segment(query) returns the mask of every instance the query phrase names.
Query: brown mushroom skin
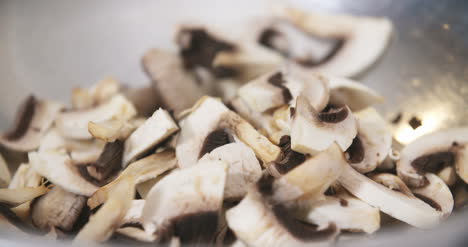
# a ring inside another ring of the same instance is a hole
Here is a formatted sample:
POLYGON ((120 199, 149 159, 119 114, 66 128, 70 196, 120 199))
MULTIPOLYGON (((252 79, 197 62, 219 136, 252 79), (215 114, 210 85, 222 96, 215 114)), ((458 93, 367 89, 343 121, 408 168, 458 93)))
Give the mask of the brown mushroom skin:
POLYGON ((16 118, 14 122, 13 129, 4 134, 4 137, 9 141, 14 141, 19 139, 26 134, 28 129, 31 124, 36 108, 39 103, 33 95, 29 95, 26 99, 20 106, 16 114, 16 118))

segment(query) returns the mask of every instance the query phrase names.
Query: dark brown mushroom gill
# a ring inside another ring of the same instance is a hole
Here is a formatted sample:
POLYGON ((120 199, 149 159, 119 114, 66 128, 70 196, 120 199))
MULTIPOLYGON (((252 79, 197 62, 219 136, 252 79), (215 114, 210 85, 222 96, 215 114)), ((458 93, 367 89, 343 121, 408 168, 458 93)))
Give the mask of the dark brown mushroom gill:
POLYGON ((450 166, 454 164, 456 159, 456 154, 452 151, 441 151, 438 152, 427 154, 419 157, 412 161, 411 164, 414 168, 418 174, 424 174, 427 172, 433 173, 437 173, 445 167, 450 166))
POLYGON ((350 146, 345 152, 347 154, 347 158, 349 162, 353 164, 362 162, 364 159, 365 155, 365 151, 361 138, 358 136, 356 136, 353 140, 352 144, 350 146))
POLYGON ((30 126, 32 122, 36 108, 39 103, 37 99, 31 94, 20 106, 16 114, 16 117, 14 123, 13 128, 5 133, 4 136, 8 141, 15 141, 22 138, 26 133, 30 126))
POLYGON ((329 104, 323 111, 319 113, 318 117, 322 122, 329 123, 338 123, 346 119, 349 113, 347 108, 344 105, 340 106, 333 105, 329 104))
POLYGON ((282 91, 283 100, 285 103, 286 104, 293 99, 292 95, 288 88, 284 85, 286 82, 284 78, 283 79, 283 75, 281 72, 277 72, 279 73, 276 73, 269 78, 268 79, 268 83, 272 84, 272 85, 277 87, 281 89, 282 91))
POLYGON ((221 128, 216 130, 215 130, 208 134, 203 143, 199 154, 199 158, 203 157, 205 154, 209 153, 215 149, 224 145, 235 142, 234 141, 234 139, 231 133, 226 129, 221 128))
POLYGON ((301 164, 305 161, 307 157, 303 154, 292 150, 291 147, 291 137, 286 135, 287 136, 282 136, 280 139, 279 146, 281 149, 281 154, 278 158, 274 164, 274 167, 276 171, 280 174, 285 174, 296 167, 301 164))
POLYGON ((234 51, 237 49, 235 45, 223 40, 217 38, 202 28, 184 28, 177 34, 177 42, 180 47, 180 54, 183 59, 184 65, 185 68, 190 70, 198 66, 202 67, 208 70, 216 77, 220 78, 231 77, 235 75, 235 71, 229 68, 219 67, 213 67, 213 62, 217 54, 222 51, 234 51))

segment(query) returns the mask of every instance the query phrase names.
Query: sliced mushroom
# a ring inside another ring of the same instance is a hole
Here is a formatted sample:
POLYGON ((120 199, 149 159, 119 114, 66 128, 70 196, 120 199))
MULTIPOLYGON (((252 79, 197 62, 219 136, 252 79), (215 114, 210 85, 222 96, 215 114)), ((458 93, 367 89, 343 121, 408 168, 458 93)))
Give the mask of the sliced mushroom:
POLYGON ((135 188, 135 183, 131 177, 125 177, 113 188, 108 199, 98 211, 97 213, 90 217, 88 222, 81 230, 75 238, 75 242, 84 243, 102 242, 106 241, 119 226, 119 222, 124 218, 127 211, 131 206, 132 199, 134 198, 135 188))
POLYGON ((360 200, 348 195, 342 195, 344 196, 334 197, 328 196, 323 200, 317 201, 313 200, 303 219, 312 224, 317 224, 321 229, 333 223, 342 231, 357 232, 364 232, 368 234, 372 234, 380 228, 380 212, 378 208, 371 206, 360 200))
POLYGON ((159 93, 153 88, 152 84, 144 87, 134 88, 127 87, 123 89, 123 93, 128 100, 131 101, 137 111, 139 116, 149 117, 161 106, 160 97, 159 93))
POLYGON ((4 146, 9 149, 22 152, 27 152, 38 148, 41 139, 52 124, 55 118, 62 108, 62 105, 54 102, 36 99, 34 96, 29 96, 22 104, 19 108, 15 118, 14 128, 7 132, 0 135, 0 145, 4 146))
POLYGON ((130 162, 137 158, 142 154, 163 141, 167 138, 174 133, 179 130, 177 125, 167 111, 160 108, 156 112, 131 134, 125 142, 125 146, 123 162, 124 167, 130 162))
POLYGON ((30 152, 28 155, 31 166, 36 172, 50 181, 68 191, 79 195, 90 196, 99 188, 82 177, 77 167, 73 165, 70 156, 65 153, 56 151, 43 151, 41 152, 30 152))
POLYGON ((366 173, 375 170, 385 159, 392 148, 392 133, 386 122, 374 108, 368 108, 354 114, 358 120, 358 133, 351 145, 346 151, 348 156, 348 160, 353 168, 362 173, 366 173))
POLYGON ((86 166, 86 170, 89 175, 90 176, 97 181, 101 183, 106 181, 110 177, 120 170, 122 167, 122 162, 124 143, 118 140, 111 143, 107 143, 104 148, 97 161, 90 164, 86 166))
POLYGON ((332 39, 336 40, 332 50, 330 46, 318 47, 323 51, 328 51, 327 55, 314 54, 315 57, 322 58, 307 64, 310 69, 314 71, 318 71, 344 77, 352 77, 357 75, 372 65, 380 56, 384 51, 390 39, 392 31, 392 25, 389 19, 368 17, 357 17, 341 15, 329 15, 313 13, 307 13, 299 9, 285 8, 279 11, 279 16, 287 20, 307 34, 323 39, 332 39))
POLYGON ((88 122, 88 130, 91 135, 95 138, 99 139, 106 142, 113 142, 118 139, 124 140, 138 127, 129 121, 123 121, 115 119, 111 119, 103 122, 88 122))
POLYGON ((107 101, 114 96, 119 93, 121 87, 119 82, 112 78, 109 77, 99 81, 89 89, 75 88, 72 92, 72 105, 74 110, 83 110, 88 109, 103 103, 107 101))
POLYGON ((122 225, 131 224, 138 223, 136 224, 141 224, 143 209, 146 201, 141 199, 139 200, 132 200, 130 208, 127 211, 120 224, 122 225))
POLYGON ((0 203, 10 205, 11 207, 15 207, 26 202, 33 200, 33 199, 42 195, 48 192, 48 188, 44 186, 39 186, 37 187, 28 187, 13 189, 0 189, 0 203))
POLYGON ((67 138, 80 139, 89 139, 92 137, 88 130, 88 125, 89 121, 98 122, 114 119, 128 120, 136 115, 136 111, 132 103, 123 96, 119 94, 114 96, 108 101, 93 108, 85 110, 73 111, 60 113, 55 120, 55 124, 60 134, 67 138))
POLYGON ((2 155, 0 153, 0 188, 8 187, 10 183, 11 179, 11 175, 9 169, 9 168, 2 155))
POLYGON ((329 246, 337 234, 337 229, 333 223, 324 229, 318 229, 317 225, 305 223, 294 218, 287 208, 280 204, 272 204, 262 196, 261 192, 253 188, 249 192, 239 204, 227 211, 226 216, 227 222, 229 227, 242 242, 249 246, 329 246))
POLYGON ((454 206, 454 199, 450 190, 448 186, 444 182, 441 178, 434 174, 429 173, 425 175, 425 177, 429 183, 426 186, 418 188, 413 189, 412 191, 415 195, 417 197, 438 210, 442 212, 442 218, 445 219, 451 214, 454 206))
POLYGON ((456 169, 452 166, 448 166, 441 169, 437 174, 444 182, 447 186, 454 186, 458 179, 458 177, 456 173, 456 169))
POLYGON ((292 201, 298 199, 305 199, 311 197, 320 198, 330 186, 341 175, 342 171, 347 163, 339 147, 335 144, 332 144, 327 150, 307 159, 306 161, 285 174, 273 183, 273 197, 276 202, 283 202, 292 201))
POLYGON ((358 198, 372 206, 377 207, 383 212, 397 219, 419 228, 428 228, 433 227, 441 221, 442 217, 441 213, 429 205, 418 199, 390 189, 385 186, 373 181, 355 170, 351 166, 347 165, 344 168, 342 173, 338 180, 341 185, 352 194, 358 198))
POLYGON ((126 167, 115 180, 108 184, 100 188, 89 198, 87 203, 90 208, 93 209, 100 205, 107 200, 109 194, 116 185, 122 180, 126 177, 133 177, 136 184, 139 184, 152 179, 156 178, 177 165, 177 161, 173 150, 167 150, 162 152, 151 155, 135 162, 126 167))
POLYGON ((199 162, 221 160, 228 164, 229 169, 228 172, 224 192, 224 199, 237 200, 243 197, 247 193, 247 188, 256 183, 261 176, 262 172, 261 166, 252 150, 244 144, 240 143, 231 143, 217 148, 202 157, 199 162))
POLYGON ((27 239, 32 236, 24 233, 34 234, 36 233, 35 229, 25 222, 14 213, 7 205, 0 203, 0 226, 2 229, 2 233, 9 232, 13 233, 18 236, 27 239))
POLYGON ((397 171, 399 176, 411 187, 420 187, 427 183, 424 177, 425 172, 437 173, 446 166, 454 166, 459 176, 466 182, 468 182, 468 168, 468 128, 455 128, 436 132, 423 136, 410 143, 402 150, 400 159, 397 165, 397 171))
POLYGON ((271 133, 273 130, 270 123, 272 118, 268 112, 262 113, 257 112, 252 109, 241 97, 236 97, 230 101, 230 105, 233 107, 234 111, 238 113, 240 116, 246 120, 261 132, 271 133))
POLYGON ((83 196, 76 195, 65 190, 56 185, 55 187, 48 192, 48 193, 37 199, 32 203, 31 210, 31 216, 33 224, 40 229, 44 231, 48 231, 52 228, 58 227, 59 229, 67 232, 71 231, 83 208, 86 202, 86 198, 83 196))
POLYGON ((306 161, 307 156, 301 153, 296 152, 291 149, 291 140, 290 136, 284 135, 286 136, 282 136, 278 144, 281 149, 281 154, 276 161, 272 164, 268 165, 268 170, 271 175, 275 177, 279 177, 282 175, 287 173, 296 167, 300 165, 306 161))
POLYGON ((149 234, 143 230, 139 228, 135 227, 121 227, 123 228, 118 228, 115 232, 135 240, 145 243, 151 243, 156 241, 157 237, 153 234, 149 234))
POLYGON ((162 101, 163 106, 167 109, 174 111, 175 115, 177 115, 182 111, 190 107, 201 97, 207 94, 211 91, 211 86, 209 81, 207 85, 201 85, 202 81, 198 82, 193 74, 185 69, 181 58, 176 54, 157 49, 152 49, 145 54, 143 58, 143 65, 146 72, 152 80, 154 88, 158 91, 162 101))
POLYGON ((164 178, 151 189, 147 198, 142 217, 144 229, 148 234, 155 233, 161 242, 169 241, 172 236, 179 237, 181 244, 207 244, 212 242, 217 229, 219 212, 222 205, 224 187, 227 173, 227 163, 218 160, 214 161, 205 160, 207 161, 201 161, 195 166, 173 172, 164 178))
POLYGON ((384 98, 376 92, 370 88, 362 84, 346 78, 331 76, 326 76, 329 80, 330 94, 330 103, 339 105, 343 104, 347 105, 353 111, 360 111, 375 104, 382 103, 384 100, 384 98))
POLYGON ((29 164, 21 164, 18 168, 13 177, 8 187, 10 189, 16 189, 28 187, 35 187, 39 186, 42 178, 42 176, 35 171, 29 164))
POLYGON ((345 150, 351 145, 354 138, 357 134, 357 120, 352 114, 350 109, 346 106, 327 109, 319 113, 312 107, 306 97, 300 94, 297 99, 294 115, 292 117, 291 137, 292 143, 292 149, 297 152, 313 154, 327 149, 334 141, 338 144, 342 150, 345 150))
POLYGON ((197 102, 190 115, 185 118, 180 122, 181 130, 177 143, 176 150, 176 154, 181 168, 189 167, 195 165, 202 156, 220 146, 239 140, 251 148, 259 158, 266 164, 276 159, 280 152, 279 148, 271 143, 267 138, 256 131, 250 124, 235 113, 231 111, 217 99, 208 97, 204 97, 197 102))
POLYGON ((405 195, 410 197, 414 197, 413 193, 411 191, 405 183, 397 176, 393 174, 387 173, 379 173, 377 174, 372 174, 368 175, 372 180, 376 182, 385 186, 391 190, 399 192, 405 195))

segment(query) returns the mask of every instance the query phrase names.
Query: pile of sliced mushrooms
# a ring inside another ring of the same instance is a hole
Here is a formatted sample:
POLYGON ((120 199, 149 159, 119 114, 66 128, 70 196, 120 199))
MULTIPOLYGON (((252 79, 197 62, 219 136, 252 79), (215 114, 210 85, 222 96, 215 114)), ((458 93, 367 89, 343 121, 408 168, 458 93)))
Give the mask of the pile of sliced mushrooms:
POLYGON ((391 127, 373 106, 383 101, 383 97, 373 90, 351 79, 369 68, 384 51, 391 37, 392 26, 389 20, 382 18, 327 15, 302 12, 296 9, 284 8, 268 17, 258 18, 244 36, 238 37, 209 25, 181 25, 175 36, 178 52, 152 49, 143 56, 143 67, 153 83, 145 88, 129 88, 111 77, 100 81, 92 87, 73 89, 71 107, 30 95, 21 106, 13 129, 1 135, 0 178, 0 211, 5 227, 20 234, 51 239, 68 239, 78 243, 101 243, 114 240, 179 245, 253 246, 327 246, 335 244, 341 232, 374 234, 382 225, 405 224, 424 229, 434 227, 449 216, 454 208, 461 207, 468 197, 468 127, 442 130, 422 137, 405 146, 393 140, 391 127))

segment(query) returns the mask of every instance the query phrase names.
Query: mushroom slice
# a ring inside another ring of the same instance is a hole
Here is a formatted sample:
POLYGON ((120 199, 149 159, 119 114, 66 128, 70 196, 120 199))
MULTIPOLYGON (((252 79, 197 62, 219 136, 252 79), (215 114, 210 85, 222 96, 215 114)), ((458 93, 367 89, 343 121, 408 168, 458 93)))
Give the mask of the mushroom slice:
POLYGON ((425 176, 428 182, 426 186, 418 188, 413 189, 412 191, 415 195, 417 197, 433 207, 442 213, 442 218, 445 219, 451 214, 454 206, 454 199, 449 187, 445 184, 443 180, 434 174, 428 173, 425 176))
POLYGON ((220 146, 239 140, 251 148, 255 152, 256 156, 266 164, 276 159, 280 153, 280 149, 271 143, 267 138, 256 131, 250 124, 235 113, 231 111, 217 99, 209 97, 205 97, 196 103, 196 107, 192 110, 191 114, 185 118, 180 122, 181 130, 177 143, 176 150, 176 154, 181 168, 189 167, 195 165, 202 156, 220 146))
POLYGON ((139 200, 132 200, 130 208, 127 211, 123 219, 122 220, 121 225, 137 223, 137 224, 141 224, 141 219, 144 206, 146 201, 141 199, 139 200))
POLYGON ((397 191, 392 190, 370 179, 356 171, 351 166, 346 165, 338 181, 345 189, 358 198, 372 206, 377 207, 383 212, 397 219, 419 228, 428 228, 433 227, 441 221, 441 213, 422 201, 414 197, 406 195, 397 191))
POLYGON ((55 124, 60 134, 67 138, 80 139, 88 139, 92 138, 91 134, 88 131, 88 123, 91 121, 96 122, 107 121, 105 120, 116 119, 127 120, 136 116, 136 111, 132 103, 123 96, 119 94, 114 96, 108 101, 93 108, 85 110, 73 111, 60 113, 55 120, 55 124))
POLYGON ((366 173, 375 170, 386 158, 392 147, 392 133, 386 122, 374 108, 368 108, 366 109, 354 114, 358 120, 358 133, 351 145, 346 151, 349 162, 353 168, 362 173, 366 173))
POLYGON ((420 137, 405 147, 401 152, 401 157, 397 164, 397 171, 399 176, 411 187, 421 187, 427 182, 424 177, 425 172, 437 173, 446 166, 455 166, 458 174, 465 182, 468 182, 468 169, 464 168, 468 166, 468 128, 457 128, 440 131, 420 137))
POLYGON ((99 188, 81 176, 77 167, 72 164, 72 161, 66 153, 54 151, 44 151, 42 152, 30 152, 28 155, 31 166, 36 172, 55 184, 70 192, 80 195, 90 196, 99 188))
POLYGON ((284 85, 286 82, 281 72, 275 71, 276 72, 266 74, 259 77, 249 82, 240 88, 238 92, 239 97, 243 99, 248 105, 251 108, 255 111, 261 113, 273 108, 283 105, 288 104, 289 101, 292 100, 292 96, 288 88, 284 85))
POLYGON ((92 121, 88 123, 88 131, 93 137, 106 142, 113 142, 118 139, 122 140, 127 139, 130 135, 137 127, 137 126, 129 121, 123 121, 116 119, 106 120, 108 121, 98 122, 92 122, 92 121))
POLYGON ((142 217, 144 229, 148 234, 155 233, 162 242, 170 240, 170 237, 175 236, 179 237, 182 244, 205 244, 212 243, 213 239, 217 230, 219 212, 222 206, 224 186, 227 174, 227 164, 223 161, 216 160, 214 161, 206 160, 200 162, 195 166, 173 172, 164 178, 151 189, 147 198, 142 217))
POLYGON ((12 230, 15 235, 22 236, 20 237, 27 238, 31 236, 32 235, 24 234, 24 235, 20 233, 23 233, 35 234, 36 230, 20 218, 6 205, 2 203, 0 203, 0 227, 2 228, 2 233, 4 233, 3 231, 7 231, 12 230), (9 227, 4 227, 7 226, 9 227))
POLYGON ((11 179, 11 176, 8 165, 7 164, 2 155, 0 153, 0 188, 8 187, 10 183, 11 179))
POLYGON ((32 200, 35 198, 47 193, 48 189, 47 187, 43 186, 40 186, 36 187, 28 187, 13 189, 0 189, 0 203, 6 204, 15 207, 19 205, 32 200))
POLYGON ((318 71, 344 77, 352 77, 357 75, 372 65, 380 56, 384 51, 390 39, 392 31, 392 25, 389 19, 368 17, 357 17, 341 15, 329 15, 313 13, 307 13, 299 9, 285 8, 280 11, 279 15, 307 33, 323 39, 336 39, 341 40, 342 45, 335 45, 333 52, 329 52, 320 62, 310 63, 309 68, 314 71, 318 71))
POLYGON ((130 162, 135 159, 140 155, 147 151, 156 145, 160 143, 166 139, 175 132, 179 130, 179 128, 170 115, 166 110, 160 108, 142 125, 135 130, 128 138, 125 142, 125 147, 124 151, 123 164, 124 167, 130 162))
POLYGON ((127 98, 135 107, 137 111, 139 116, 149 117, 161 106, 160 97, 157 91, 153 87, 152 85, 148 85, 150 86, 135 88, 124 88, 123 93, 127 98))
POLYGON ((35 171, 29 164, 21 164, 17 169, 8 187, 10 189, 16 189, 28 187, 35 187, 39 186, 42 178, 42 176, 35 171))
POLYGON ((282 175, 287 173, 296 167, 300 165, 306 161, 306 155, 296 152, 291 149, 291 140, 290 136, 284 135, 286 136, 282 136, 279 142, 279 146, 281 149, 281 154, 278 158, 274 163, 269 165, 268 168, 269 173, 275 177, 279 177, 282 175))
POLYGON ((199 162, 220 160, 226 162, 229 166, 224 193, 224 198, 226 199, 237 200, 243 197, 247 193, 247 188, 256 183, 261 176, 262 172, 261 166, 252 150, 244 144, 240 143, 231 143, 215 149, 211 152, 204 155, 199 162))
POLYGON ((342 231, 359 232, 364 232, 368 234, 372 234, 380 228, 380 212, 378 208, 371 206, 360 200, 348 195, 337 197, 326 196, 325 200, 318 200, 320 201, 313 200, 309 206, 309 208, 305 214, 304 220, 312 224, 316 224, 322 228, 333 223, 342 231))
POLYGON ((63 189, 58 186, 56 186, 48 192, 48 193, 37 199, 31 204, 31 216, 33 224, 40 229, 44 231, 48 231, 52 228, 58 227, 60 229, 67 232, 71 231, 83 208, 86 202, 86 198, 83 196, 76 195, 63 189))
POLYGON ((41 139, 52 124, 56 116, 62 109, 62 105, 54 102, 36 99, 34 96, 29 96, 22 104, 19 108, 15 118, 14 128, 6 133, 0 134, 0 145, 4 146, 9 149, 22 152, 27 152, 38 148, 41 139))
POLYGON ((273 199, 278 202, 283 202, 315 196, 322 196, 324 193, 336 180, 341 174, 347 163, 341 150, 336 144, 332 144, 327 150, 307 159, 301 164, 285 174, 273 183, 273 199))
POLYGON ((399 192, 405 195, 410 197, 414 197, 413 193, 411 191, 405 183, 397 176, 393 174, 387 173, 380 173, 378 174, 370 174, 369 177, 370 178, 374 181, 385 186, 391 190, 399 192))
POLYGON ((72 103, 73 109, 78 110, 84 110, 96 106, 105 102, 114 96, 119 93, 121 87, 119 82, 112 78, 109 77, 99 81, 89 89, 77 88, 73 89, 72 94, 72 103))
POLYGON ((375 91, 366 86, 362 84, 346 78, 331 76, 326 76, 329 80, 330 94, 330 103, 339 105, 343 104, 348 105, 353 112, 362 110, 366 108, 375 104, 382 103, 385 99, 375 91))
POLYGON ((98 211, 97 213, 90 217, 88 222, 81 230, 75 238, 75 242, 85 243, 100 242, 106 241, 119 226, 119 222, 124 218, 127 211, 131 206, 132 200, 134 198, 135 190, 135 183, 133 177, 125 177, 114 187, 110 193, 108 200, 104 204, 98 211))
POLYGON ((458 179, 457 173, 456 175, 456 170, 454 167, 450 166, 448 166, 439 171, 437 174, 444 182, 447 186, 454 186, 458 179))
POLYGON ((271 133, 273 132, 273 130, 270 123, 271 121, 271 117, 269 113, 268 112, 262 113, 257 112, 252 109, 243 99, 239 97, 235 97, 235 98, 231 100, 230 104, 234 109, 234 111, 238 113, 241 117, 245 119, 257 129, 258 129, 262 132, 271 133))
POLYGON ((123 153, 124 143, 118 140, 111 143, 107 143, 104 148, 102 152, 96 162, 91 163, 90 165, 86 166, 86 171, 92 178, 101 183, 106 181, 110 177, 120 170, 121 168, 123 153))
POLYGON ((273 205, 267 200, 263 198, 261 193, 256 188, 252 188, 240 203, 226 212, 226 218, 229 227, 242 242, 249 246, 329 246, 331 242, 337 234, 337 228, 332 224, 324 229, 318 229, 316 225, 305 223, 295 219, 291 213, 281 204, 273 205))
POLYGON ((146 243, 151 243, 156 241, 157 237, 153 234, 149 234, 143 230, 139 228, 135 227, 121 227, 123 228, 118 228, 115 232, 135 240, 146 243))
POLYGON ((135 183, 139 184, 152 179, 156 178, 172 168, 176 167, 177 163, 174 151, 170 150, 167 150, 162 152, 151 155, 135 162, 126 167, 116 179, 110 183, 100 188, 89 198, 87 204, 92 210, 106 201, 112 188, 116 186, 122 180, 126 177, 135 177, 135 183))
POLYGON ((317 112, 310 104, 306 97, 302 95, 298 95, 296 102, 296 105, 294 113, 292 117, 291 138, 292 142, 292 149, 297 152, 313 154, 325 150, 335 142, 339 145, 342 150, 346 150, 351 145, 353 140, 357 134, 357 119, 352 115, 351 111, 347 106, 343 106, 334 108, 326 109, 322 112, 317 112))
POLYGON ((201 97, 211 91, 199 83, 194 76, 189 71, 185 70, 182 59, 176 54, 157 49, 152 49, 145 54, 143 58, 143 65, 146 72, 152 80, 154 88, 159 92, 163 106, 166 108, 174 111, 175 115, 177 115, 182 111, 190 107, 201 97))

